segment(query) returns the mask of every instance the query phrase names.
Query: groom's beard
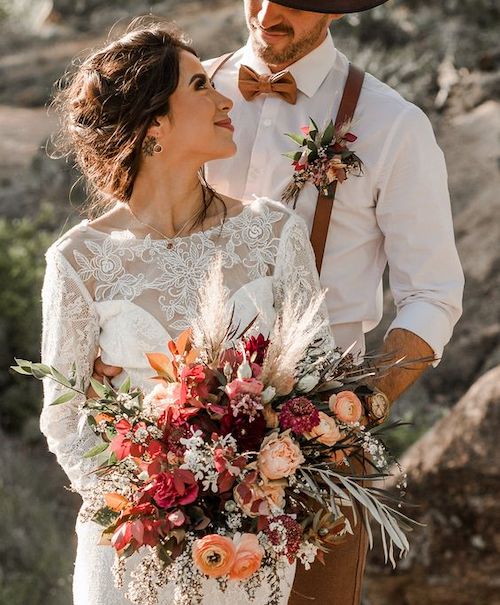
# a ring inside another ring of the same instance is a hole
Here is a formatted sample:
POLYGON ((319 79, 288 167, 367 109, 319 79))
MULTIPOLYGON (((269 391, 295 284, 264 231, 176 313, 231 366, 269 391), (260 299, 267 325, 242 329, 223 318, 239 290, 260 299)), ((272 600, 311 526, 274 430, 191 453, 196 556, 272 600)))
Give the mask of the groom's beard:
MULTIPOLYGON (((307 32, 299 39, 292 42, 280 51, 274 50, 272 46, 261 40, 258 36, 259 25, 258 20, 254 17, 249 17, 248 22, 253 49, 256 55, 268 65, 277 65, 290 64, 295 62, 307 54, 313 49, 318 46, 328 20, 328 16, 326 16, 318 22, 314 28, 307 32)), ((294 33, 293 29, 284 24, 265 30, 271 33, 286 33, 290 35, 294 33)))

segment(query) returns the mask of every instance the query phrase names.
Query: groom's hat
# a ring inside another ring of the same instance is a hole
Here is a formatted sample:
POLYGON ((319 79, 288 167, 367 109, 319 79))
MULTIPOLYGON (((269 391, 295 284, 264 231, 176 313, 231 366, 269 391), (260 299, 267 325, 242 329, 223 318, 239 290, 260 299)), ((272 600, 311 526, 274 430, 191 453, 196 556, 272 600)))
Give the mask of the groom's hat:
POLYGON ((291 8, 314 12, 335 14, 360 12, 385 3, 388 0, 271 0, 275 3, 291 8))

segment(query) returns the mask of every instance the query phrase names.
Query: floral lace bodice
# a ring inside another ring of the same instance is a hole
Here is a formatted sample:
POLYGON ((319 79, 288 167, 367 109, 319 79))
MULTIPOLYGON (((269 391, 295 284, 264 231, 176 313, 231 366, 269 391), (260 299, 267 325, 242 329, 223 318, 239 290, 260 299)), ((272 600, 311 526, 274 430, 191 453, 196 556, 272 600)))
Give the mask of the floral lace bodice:
MULTIPOLYGON (((106 233, 97 230, 85 221, 62 236, 46 253, 47 267, 42 294, 43 318, 42 361, 68 375, 74 362, 78 375, 88 384, 95 358, 100 354, 105 363, 122 367, 136 386, 154 386, 148 379, 153 374, 144 353, 167 350, 167 341, 175 337, 188 326, 197 309, 197 292, 217 256, 221 257, 225 286, 229 291, 236 321, 243 329, 258 315, 251 332, 269 334, 286 289, 300 283, 300 295, 304 305, 321 289, 306 226, 300 218, 282 204, 259 198, 235 216, 227 218, 223 225, 174 240, 172 247, 168 242, 147 237, 139 239, 126 230, 106 233)), ((41 428, 73 486, 83 496, 92 486, 96 461, 83 458, 83 454, 98 442, 86 423, 79 422, 78 407, 80 402, 78 397, 68 404, 48 406, 59 394, 59 386, 46 380, 44 384, 45 403, 41 417, 41 428)), ((124 376, 114 379, 118 385, 124 376)), ((325 308, 320 312, 326 321, 325 308)))

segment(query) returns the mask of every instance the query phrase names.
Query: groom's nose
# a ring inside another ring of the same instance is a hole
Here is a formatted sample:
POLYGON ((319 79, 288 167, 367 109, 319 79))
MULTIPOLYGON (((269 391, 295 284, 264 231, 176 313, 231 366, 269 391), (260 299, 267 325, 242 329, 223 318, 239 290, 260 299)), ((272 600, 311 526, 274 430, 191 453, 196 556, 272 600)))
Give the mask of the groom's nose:
POLYGON ((257 15, 259 23, 263 29, 268 29, 282 22, 283 18, 283 7, 279 5, 267 0, 263 0, 261 3, 261 7, 257 15))

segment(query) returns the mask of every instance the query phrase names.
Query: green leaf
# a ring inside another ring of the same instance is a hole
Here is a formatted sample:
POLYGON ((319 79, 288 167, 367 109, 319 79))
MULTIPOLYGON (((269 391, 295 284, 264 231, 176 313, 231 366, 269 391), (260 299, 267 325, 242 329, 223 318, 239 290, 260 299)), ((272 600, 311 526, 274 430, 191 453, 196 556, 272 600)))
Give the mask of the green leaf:
POLYGON ((309 117, 311 125, 312 125, 312 129, 313 129, 317 132, 319 130, 318 126, 315 122, 311 117, 309 117))
POLYGON ((131 383, 130 376, 127 376, 127 377, 121 385, 118 392, 120 393, 124 393, 128 394, 130 390, 131 386, 131 383))
POLYGON ((324 146, 328 145, 332 142, 334 133, 334 126, 333 121, 330 121, 325 130, 322 137, 321 141, 321 145, 324 146))
POLYGON ((70 401, 75 398, 76 394, 76 393, 70 391, 65 393, 60 396, 49 405, 53 406, 62 404, 70 401))
POLYGON ((306 144, 306 140, 302 134, 288 133, 285 134, 301 147, 305 145, 306 144))
POLYGON ((300 159, 301 152, 289 152, 287 153, 282 154, 283 156, 295 161, 299 158, 295 157, 298 155, 300 159))
POLYGON ((51 366, 51 372, 53 377, 57 379, 60 383, 69 388, 70 388, 74 385, 71 385, 70 381, 60 372, 54 367, 51 366))
POLYGON ((105 386, 96 380, 92 377, 90 379, 91 386, 97 394, 99 398, 104 399, 106 396, 106 390, 105 386))
POLYGON ((96 456, 108 449, 109 445, 108 443, 101 443, 90 450, 84 454, 83 458, 91 458, 96 456))
POLYGON ((19 366, 10 366, 10 370, 11 369, 16 372, 23 375, 27 375, 31 376, 33 372, 25 370, 23 367, 19 366))
POLYGON ((32 375, 36 378, 40 380, 46 377, 47 375, 44 371, 40 370, 33 365, 32 368, 32 375))

